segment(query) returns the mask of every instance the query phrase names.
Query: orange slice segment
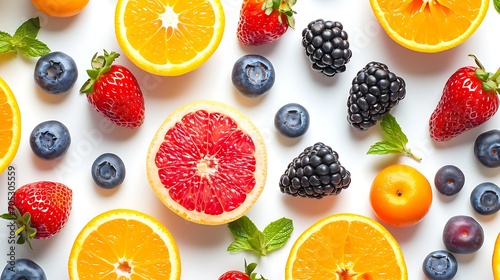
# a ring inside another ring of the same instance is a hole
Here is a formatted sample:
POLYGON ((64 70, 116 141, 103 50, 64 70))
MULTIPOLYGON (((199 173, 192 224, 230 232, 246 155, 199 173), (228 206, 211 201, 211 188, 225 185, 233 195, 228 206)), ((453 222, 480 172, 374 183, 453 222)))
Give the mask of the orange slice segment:
POLYGON ((408 279, 406 264, 401 250, 397 242, 390 233, 381 224, 370 218, 355 214, 342 213, 329 216, 317 222, 300 235, 292 247, 286 264, 285 275, 285 280, 300 279, 370 279, 401 280, 408 279))
POLYGON ((184 74, 199 67, 208 60, 218 47, 223 35, 225 23, 224 11, 220 0, 176 1, 162 0, 155 1, 141 0, 118 0, 115 12, 115 31, 118 42, 125 55, 136 65, 146 71, 154 74, 166 76, 176 76, 184 74))
POLYGON ((390 37, 396 42, 409 49, 421 52, 430 52, 428 53, 443 51, 452 48, 462 43, 473 34, 482 22, 485 16, 489 6, 489 0, 472 0, 468 1, 458 0, 400 0, 396 1, 390 0, 370 0, 373 11, 377 19, 390 37))
POLYGON ((76 280, 93 279, 154 279, 179 280, 181 271, 180 260, 178 248, 170 232, 160 223, 152 217, 138 211, 126 209, 115 209, 98 215, 85 225, 76 238, 70 254, 68 265, 69 277, 76 280))
POLYGON ((150 184, 155 193, 167 207, 185 219, 199 224, 222 224, 230 222, 244 215, 254 204, 264 188, 267 172, 267 157, 265 145, 262 136, 250 120, 236 109, 221 103, 210 101, 195 101, 181 107, 169 115, 157 131, 150 145, 147 157, 147 173, 150 184))
POLYGON ((0 115, 1 119, 0 124, 0 173, 2 173, 13 160, 18 151, 21 135, 21 116, 17 101, 13 93, 7 83, 0 77, 0 115))

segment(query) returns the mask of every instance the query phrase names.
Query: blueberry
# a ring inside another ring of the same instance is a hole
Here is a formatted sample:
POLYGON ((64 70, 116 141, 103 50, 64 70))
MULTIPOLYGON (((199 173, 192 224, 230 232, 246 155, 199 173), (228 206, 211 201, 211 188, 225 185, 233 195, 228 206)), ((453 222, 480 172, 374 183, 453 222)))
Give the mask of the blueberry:
POLYGON ((453 253, 464 254, 472 253, 478 251, 482 246, 484 242, 484 232, 482 226, 472 217, 465 215, 458 215, 450 218, 444 226, 442 238, 443 242, 447 250, 453 253))
POLYGON ((478 136, 475 141, 474 146, 474 154, 479 161, 485 166, 490 168, 499 167, 500 165, 500 130, 494 129, 483 133, 478 136))
POLYGON ((71 139, 70 134, 66 126, 60 122, 55 120, 50 120, 38 124, 32 131, 30 135, 30 145, 35 155, 41 159, 48 160, 53 160, 61 158, 67 151, 71 143, 71 139))
POLYGON ((92 177, 95 183, 100 187, 107 189, 112 189, 120 185, 124 181, 126 173, 125 165, 124 164, 120 157, 115 154, 111 153, 105 153, 96 158, 92 165, 91 170, 92 177))
POLYGON ((457 194, 463 187, 465 183, 465 176, 461 169, 456 166, 452 165, 445 165, 440 168, 435 174, 434 183, 437 190, 442 194, 447 196, 451 196, 457 194))
POLYGON ((266 58, 260 55, 252 54, 242 56, 236 61, 233 67, 231 76, 233 84, 240 93, 245 96, 251 98, 255 98, 265 94, 273 87, 275 80, 275 71, 271 62, 266 58))
POLYGON ((309 128, 310 120, 308 111, 302 105, 295 103, 289 103, 280 108, 275 115, 274 122, 275 128, 283 135, 292 138, 296 138, 301 136, 305 134, 309 128))
POLYGON ((0 280, 47 280, 46 275, 43 270, 38 264, 31 260, 23 258, 15 259, 15 265, 12 264, 12 262, 8 262, 3 271, 0 277, 0 280))
POLYGON ((470 202, 473 208, 478 214, 485 215, 489 215, 497 212, 500 208, 500 188, 495 184, 490 182, 486 182, 480 184, 475 187, 471 193, 470 198, 470 202))
POLYGON ((76 81, 78 76, 78 70, 75 61, 68 55, 62 52, 52 52, 39 58, 34 69, 34 76, 35 82, 44 92, 58 95, 68 92, 72 88, 76 81))
POLYGON ((455 257, 452 253, 442 250, 438 250, 428 254, 425 258, 423 262, 422 268, 425 275, 429 280, 451 280, 456 274, 458 270, 458 263, 455 257))

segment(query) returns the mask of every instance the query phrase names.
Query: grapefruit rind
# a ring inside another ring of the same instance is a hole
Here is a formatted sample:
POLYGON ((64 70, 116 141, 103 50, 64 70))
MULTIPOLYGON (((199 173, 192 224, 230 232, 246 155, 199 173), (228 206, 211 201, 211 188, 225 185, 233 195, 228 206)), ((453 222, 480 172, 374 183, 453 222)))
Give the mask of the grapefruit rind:
POLYGON ((367 228, 366 231, 370 231, 369 227, 370 227, 381 233, 386 239, 391 246, 392 249, 401 268, 401 280, 408 280, 408 275, 407 268, 403 253, 397 241, 387 229, 383 225, 372 219, 358 214, 346 213, 337 213, 323 218, 312 225, 308 228, 297 238, 292 247, 286 263, 285 272, 285 280, 293 280, 293 269, 294 263, 297 258, 297 254, 299 249, 309 238, 323 227, 333 222, 341 221, 352 222, 360 222, 366 224, 367 228))
MULTIPOLYGON (((11 164, 16 155, 18 151, 19 146, 21 137, 21 115, 18 103, 15 96, 12 91, 8 84, 0 77, 0 91, 3 91, 7 99, 7 102, 12 110, 13 117, 12 122, 13 125, 12 130, 11 144, 8 150, 4 156, 0 160, 0 174, 4 172, 7 167, 11 164)), ((4 104, 0 104, 2 106, 4 104)))
POLYGON ((172 269, 169 280, 179 280, 181 277, 181 262, 179 250, 175 241, 168 229, 152 217, 139 211, 130 209, 113 209, 100 214, 91 219, 84 227, 77 236, 70 252, 68 263, 68 268, 69 276, 71 280, 80 278, 77 261, 78 261, 78 256, 82 251, 83 245, 88 236, 105 223, 117 219, 123 219, 140 221, 150 227, 153 231, 163 238, 168 249, 169 256, 172 269))
POLYGON ((246 214, 255 203, 264 189, 267 175, 267 153, 263 138, 259 131, 249 119, 241 113, 228 105, 219 102, 204 100, 199 100, 183 105, 171 113, 160 126, 151 142, 148 152, 146 166, 148 180, 156 196, 172 211, 181 217, 189 221, 200 224, 209 225, 215 225, 226 224, 235 220, 246 214), (255 180, 254 188, 250 192, 246 194, 246 200, 234 210, 229 212, 224 212, 219 215, 211 215, 195 211, 191 211, 186 209, 180 204, 172 199, 168 192, 168 190, 161 181, 158 175, 159 170, 155 163, 156 154, 164 140, 167 131, 183 118, 186 114, 199 110, 221 113, 231 118, 237 122, 239 128, 252 139, 255 145, 255 157, 256 161, 254 174, 255 180))

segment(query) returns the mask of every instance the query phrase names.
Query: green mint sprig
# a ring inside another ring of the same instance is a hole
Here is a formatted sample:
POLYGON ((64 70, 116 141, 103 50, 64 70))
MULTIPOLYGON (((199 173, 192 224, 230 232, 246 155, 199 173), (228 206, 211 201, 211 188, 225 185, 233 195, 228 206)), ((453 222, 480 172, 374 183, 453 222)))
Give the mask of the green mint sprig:
POLYGON ((496 11, 500 13, 500 0, 493 0, 493 4, 496 10, 496 11))
POLYGON ((371 146, 366 154, 375 154, 377 155, 393 153, 399 153, 407 155, 411 157, 417 161, 421 161, 422 158, 412 153, 411 149, 407 147, 408 140, 406 136, 397 122, 394 116, 387 114, 383 116, 380 124, 385 140, 376 143, 371 146))
POLYGON ((27 57, 39 57, 44 55, 50 53, 50 48, 45 44, 37 39, 36 38, 40 29, 40 24, 39 19, 37 16, 36 18, 32 18, 26 21, 15 31, 14 35, 11 35, 5 32, 0 31, 0 54, 14 52, 17 54, 18 51, 27 57))
POLYGON ((255 253, 259 256, 264 256, 273 251, 283 247, 290 237, 293 230, 293 221, 287 218, 281 218, 272 222, 263 229, 261 232, 252 221, 246 216, 242 216, 242 217, 232 222, 228 223, 228 227, 235 239, 227 248, 227 252, 235 253, 241 251, 251 251, 255 253))

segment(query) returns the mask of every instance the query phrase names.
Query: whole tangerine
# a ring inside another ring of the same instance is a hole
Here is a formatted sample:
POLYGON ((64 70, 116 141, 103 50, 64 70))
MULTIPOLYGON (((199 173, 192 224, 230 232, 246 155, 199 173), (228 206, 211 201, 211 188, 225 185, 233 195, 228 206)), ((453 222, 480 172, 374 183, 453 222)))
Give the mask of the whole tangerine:
POLYGON ((370 193, 370 202, 376 216, 383 222, 389 225, 400 227, 405 227, 413 225, 419 222, 425 217, 429 210, 432 203, 432 189, 430 184, 426 177, 416 169, 408 165, 400 164, 394 164, 383 169, 377 174, 372 183, 370 193))
POLYGON ((40 11, 50 16, 57 17, 70 17, 75 15, 85 8, 89 1, 90 0, 32 0, 33 5, 40 11))

